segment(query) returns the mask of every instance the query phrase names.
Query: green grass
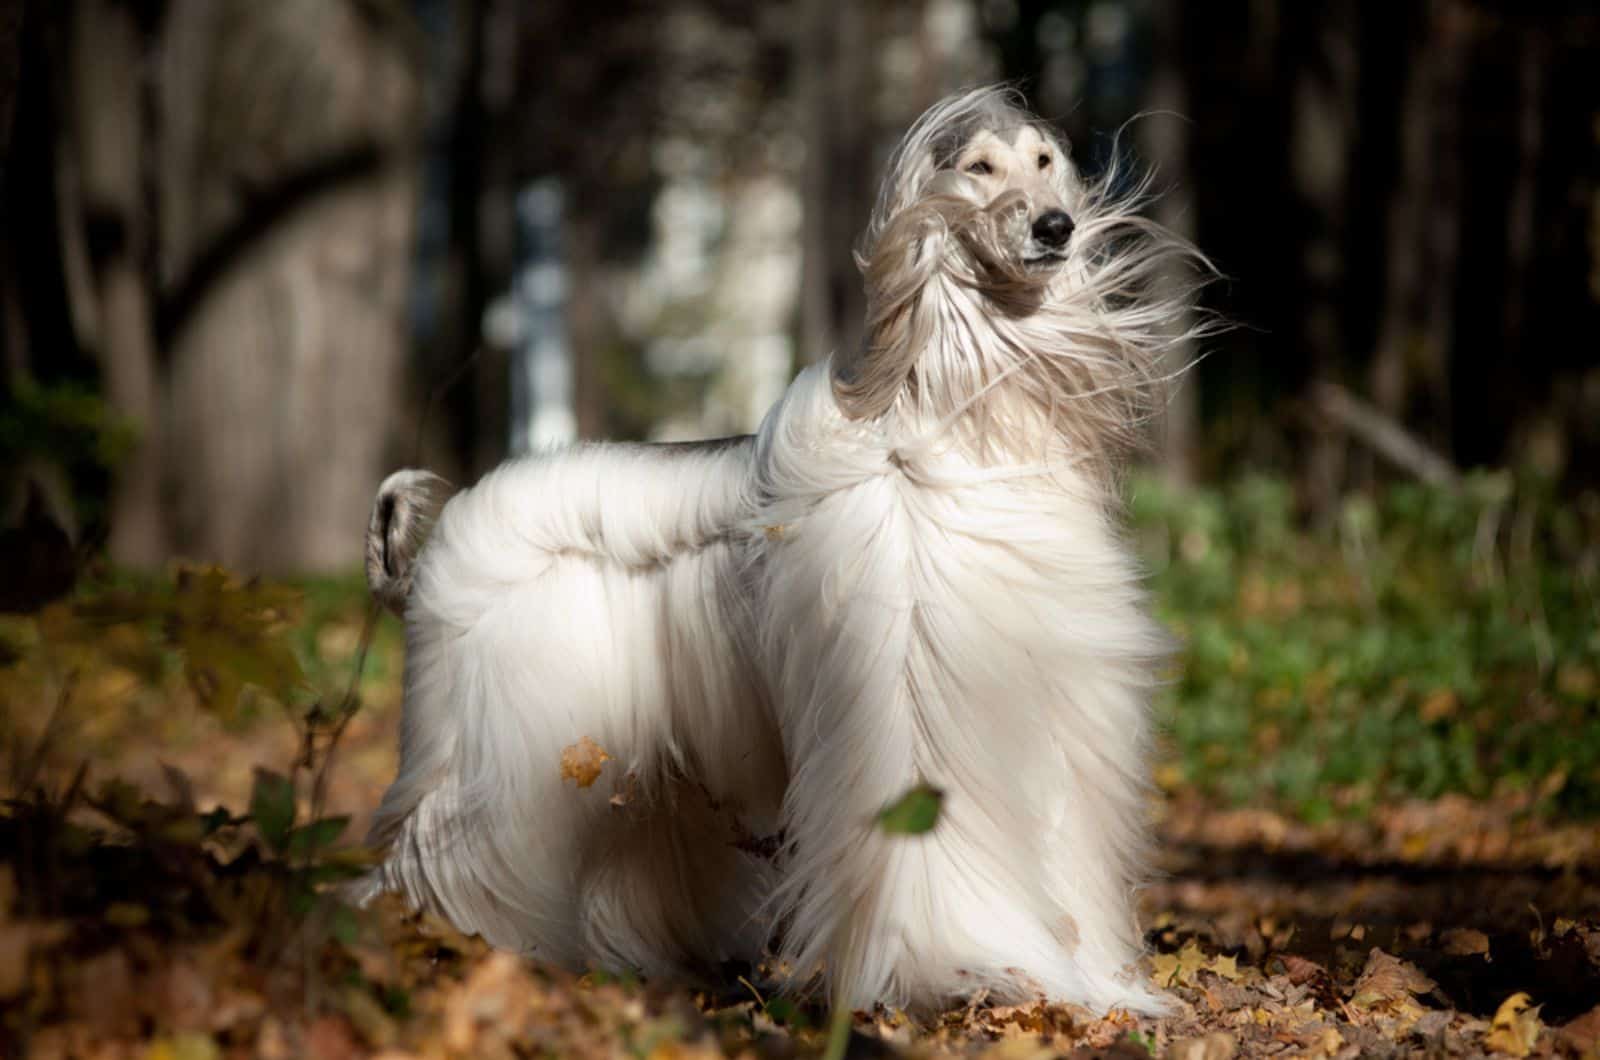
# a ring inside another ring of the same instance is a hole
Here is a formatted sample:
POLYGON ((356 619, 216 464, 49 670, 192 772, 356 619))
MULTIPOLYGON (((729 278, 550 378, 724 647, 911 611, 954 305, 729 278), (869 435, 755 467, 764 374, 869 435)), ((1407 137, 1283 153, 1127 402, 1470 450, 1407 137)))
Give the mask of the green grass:
POLYGON ((1172 762, 1161 774, 1166 787, 1192 785, 1229 800, 1284 806, 1309 819, 1362 811, 1377 800, 1458 792, 1478 798, 1522 794, 1545 810, 1580 815, 1600 814, 1600 501, 1563 506, 1499 475, 1471 478, 1459 492, 1398 485, 1376 498, 1349 497, 1330 527, 1317 531, 1298 526, 1291 493, 1282 482, 1250 477, 1224 489, 1178 492, 1146 480, 1132 490, 1130 513, 1149 563, 1161 613, 1184 642, 1181 667, 1163 705, 1172 762))

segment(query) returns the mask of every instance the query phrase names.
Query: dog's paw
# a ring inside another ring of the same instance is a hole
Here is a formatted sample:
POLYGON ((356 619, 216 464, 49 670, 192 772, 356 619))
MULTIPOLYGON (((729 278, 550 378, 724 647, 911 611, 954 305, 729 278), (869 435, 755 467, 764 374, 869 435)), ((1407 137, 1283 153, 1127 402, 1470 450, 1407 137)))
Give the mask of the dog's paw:
POLYGON ((392 474, 381 484, 374 503, 367 534, 365 564, 369 590, 380 603, 395 614, 403 614, 406 599, 409 593, 416 559, 453 488, 446 480, 430 472, 418 470, 403 470, 392 474))

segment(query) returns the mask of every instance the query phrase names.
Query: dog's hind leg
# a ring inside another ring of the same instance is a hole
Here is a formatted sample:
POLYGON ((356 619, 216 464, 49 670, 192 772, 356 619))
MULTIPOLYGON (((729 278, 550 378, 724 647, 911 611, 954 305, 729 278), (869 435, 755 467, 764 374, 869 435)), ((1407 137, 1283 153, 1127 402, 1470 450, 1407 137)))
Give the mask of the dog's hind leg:
POLYGON ((776 877, 772 865, 747 849, 737 819, 696 785, 679 779, 669 781, 650 804, 631 803, 614 807, 604 829, 585 846, 579 880, 581 918, 588 957, 602 968, 715 983, 721 963, 731 960, 755 961, 772 928, 763 905, 776 877))
POLYGON ((745 790, 757 781, 781 791, 782 764, 755 691, 724 609, 736 566, 708 503, 695 504, 695 490, 734 492, 706 457, 592 450, 510 465, 449 502, 418 562, 406 609, 408 647, 400 774, 375 818, 373 842, 388 849, 374 889, 392 890, 501 946, 573 968, 617 966, 654 974, 692 975, 737 952, 761 931, 746 925, 762 893, 763 867, 735 848, 731 812, 758 801, 745 790))

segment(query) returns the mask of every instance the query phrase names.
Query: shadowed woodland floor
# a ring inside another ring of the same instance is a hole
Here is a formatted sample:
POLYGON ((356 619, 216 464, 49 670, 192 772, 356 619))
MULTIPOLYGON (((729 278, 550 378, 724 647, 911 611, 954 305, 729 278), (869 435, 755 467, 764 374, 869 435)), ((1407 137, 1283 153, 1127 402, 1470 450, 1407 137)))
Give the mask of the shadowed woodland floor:
POLYGON ((983 997, 919 1025, 894 1012, 854 1013, 851 1034, 821 1006, 766 996, 761 968, 729 968, 712 990, 675 988, 597 973, 578 978, 511 957, 388 903, 358 912, 340 902, 337 885, 371 864, 357 843, 396 764, 401 631, 390 618, 371 626, 359 584, 261 585, 202 568, 144 584, 100 579, 31 616, 0 616, 0 732, 7 740, 0 825, 0 1056, 182 1059, 382 1057, 972 1055, 1018 1060, 1063 1055, 1145 1056, 1600 1056, 1600 844, 1595 599, 1582 565, 1495 574, 1494 555, 1431 545, 1416 514, 1372 528, 1363 552, 1290 534, 1279 501, 1242 495, 1223 509, 1137 515, 1146 551, 1156 553, 1162 612, 1188 643, 1184 667, 1163 707, 1166 733, 1156 770, 1160 873, 1142 899, 1150 953, 1141 970, 1170 992, 1175 1010, 1163 1019, 1099 1018, 1071 1006, 996 1006, 983 997), (1532 623, 1516 610, 1529 597, 1540 607, 1532 623))

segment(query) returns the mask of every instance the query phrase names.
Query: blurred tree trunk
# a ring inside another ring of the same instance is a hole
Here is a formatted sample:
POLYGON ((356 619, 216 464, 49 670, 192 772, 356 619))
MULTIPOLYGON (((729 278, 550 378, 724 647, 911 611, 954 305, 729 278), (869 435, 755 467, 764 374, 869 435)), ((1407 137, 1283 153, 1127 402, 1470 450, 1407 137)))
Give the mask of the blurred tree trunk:
MULTIPOLYGON (((1298 338, 1309 384, 1341 378, 1348 355, 1344 317, 1348 265, 1345 255, 1351 158, 1361 70, 1356 34, 1358 5, 1348 0, 1330 4, 1296 5, 1286 13, 1289 47, 1296 49, 1291 82, 1293 114, 1290 144, 1290 168, 1303 225, 1298 234, 1301 284, 1298 338)), ((1330 430, 1313 434, 1303 468, 1306 495, 1319 518, 1330 518, 1345 483, 1346 439, 1330 430)))
POLYGON ((1428 394, 1431 415, 1422 423, 1430 440, 1447 444, 1450 409, 1446 361, 1451 346, 1459 227, 1462 156, 1459 125, 1459 98, 1467 45, 1465 17, 1453 0, 1434 0, 1413 40, 1400 107, 1400 169, 1387 211, 1388 244, 1387 281, 1371 372, 1372 397, 1378 408, 1393 419, 1405 420, 1419 391, 1428 394))
POLYGON ((808 147, 802 175, 803 237, 799 356, 804 361, 816 361, 859 342, 865 306, 860 278, 851 253, 873 196, 871 105, 873 86, 870 73, 873 57, 868 50, 867 4, 817 0, 804 0, 795 67, 808 147))
POLYGON ((141 104, 148 100, 139 81, 147 59, 145 44, 131 8, 110 0, 78 0, 71 23, 70 75, 74 89, 73 124, 82 216, 93 268, 95 321, 107 397, 112 406, 139 425, 141 436, 118 476, 112 493, 109 551, 114 562, 135 567, 154 567, 169 556, 170 537, 162 505, 163 416, 153 328, 152 295, 147 269, 152 238, 142 187, 143 167, 149 164, 148 117, 141 104))
POLYGON ((344 569, 358 564, 364 514, 397 434, 399 381, 406 347, 403 314, 412 244, 418 79, 402 21, 375 8, 317 0, 260 5, 244 0, 175 0, 170 6, 162 69, 162 108, 167 130, 162 152, 163 298, 160 326, 170 395, 166 464, 173 495, 176 547, 185 554, 271 572, 344 569))
POLYGON ((411 253, 419 80, 406 18, 384 4, 305 0, 259 5, 247 0, 178 0, 144 5, 108 0, 78 0, 69 10, 68 70, 62 79, 71 118, 56 164, 56 192, 62 216, 62 263, 78 342, 98 352, 108 401, 140 426, 141 442, 115 482, 110 533, 111 558, 126 566, 155 567, 175 553, 275 573, 348 568, 358 564, 366 506, 388 458, 405 344, 403 310, 411 253))
MULTIPOLYGON (((1546 105, 1545 79, 1552 49, 1545 28, 1531 25, 1521 33, 1517 67, 1517 147, 1513 185, 1507 212, 1507 275, 1503 336, 1503 347, 1508 350, 1522 349, 1526 338, 1526 317, 1534 280, 1532 272, 1536 254, 1535 239, 1538 184, 1542 169, 1544 138, 1543 122, 1546 105)), ((1595 138, 1600 141, 1600 128, 1595 138)))
POLYGON ((602 359, 606 343, 599 294, 603 280, 600 268, 600 218, 605 214, 603 205, 592 201, 579 186, 577 195, 568 195, 573 207, 563 216, 562 231, 567 275, 566 294, 566 321, 570 354, 573 359, 573 402, 577 423, 577 434, 580 439, 600 438, 605 436, 606 414, 602 359))
MULTIPOLYGON (((1139 124, 1143 157, 1156 170, 1161 195, 1154 209, 1157 221, 1187 239, 1194 240, 1194 201, 1189 164, 1189 131, 1186 52, 1183 13, 1186 8, 1176 3, 1162 3, 1154 11, 1154 64, 1147 93, 1147 115, 1139 124)), ((1199 441, 1199 381, 1187 377, 1196 355, 1193 342, 1183 341, 1170 352, 1166 368, 1176 377, 1169 390, 1160 458, 1165 477, 1174 485, 1188 485, 1193 479, 1199 441)), ((1161 281, 1169 286, 1188 284, 1189 277, 1167 273, 1161 281)))
POLYGON ((22 0, 0 0, 0 192, 5 188, 4 177, 8 167, 13 125, 21 72, 21 49, 23 6, 22 0))

